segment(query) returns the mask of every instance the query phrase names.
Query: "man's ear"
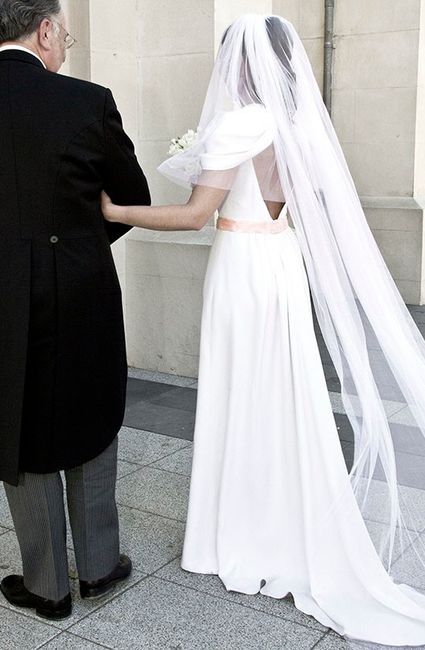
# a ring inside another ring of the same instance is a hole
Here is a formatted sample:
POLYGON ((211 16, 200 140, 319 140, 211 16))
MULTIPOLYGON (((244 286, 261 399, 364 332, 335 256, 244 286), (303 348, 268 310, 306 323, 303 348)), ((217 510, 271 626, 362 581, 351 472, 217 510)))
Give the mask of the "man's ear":
POLYGON ((46 50, 51 50, 51 41, 53 34, 54 25, 53 25, 52 21, 45 17, 40 24, 37 31, 38 42, 41 47, 46 50))

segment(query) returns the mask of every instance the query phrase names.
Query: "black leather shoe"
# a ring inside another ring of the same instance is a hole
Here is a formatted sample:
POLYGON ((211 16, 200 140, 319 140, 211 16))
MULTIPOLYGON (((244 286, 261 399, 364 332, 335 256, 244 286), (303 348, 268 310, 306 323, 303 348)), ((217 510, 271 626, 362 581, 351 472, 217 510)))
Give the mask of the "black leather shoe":
POLYGON ((114 586, 128 578, 132 569, 132 563, 129 557, 122 554, 117 565, 111 573, 100 579, 93 581, 86 581, 80 580, 80 593, 82 598, 85 599, 96 598, 102 596, 112 590, 114 586))
POLYGON ((68 617, 72 611, 72 602, 70 593, 66 595, 63 599, 56 601, 43 598, 28 591, 24 585, 23 576, 17 575, 10 575, 3 579, 0 584, 0 589, 8 602, 17 607, 31 608, 35 609, 38 616, 48 619, 58 620, 68 617))

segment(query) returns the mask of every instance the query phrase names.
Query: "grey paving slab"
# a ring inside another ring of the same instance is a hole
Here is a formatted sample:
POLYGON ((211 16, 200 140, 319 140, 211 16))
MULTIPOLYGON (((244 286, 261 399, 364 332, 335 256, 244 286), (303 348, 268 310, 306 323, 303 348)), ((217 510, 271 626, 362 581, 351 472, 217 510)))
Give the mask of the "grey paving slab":
POLYGON ((396 414, 390 418, 391 424, 391 433, 395 450, 424 457, 425 455, 425 441, 421 430, 419 430, 416 426, 409 426, 405 424, 397 423, 393 422, 393 417, 397 418, 397 414, 396 414))
POLYGON ((189 486, 190 481, 188 477, 151 467, 143 467, 138 471, 119 480, 117 487, 117 502, 124 505, 185 522, 186 517, 189 486))
POLYGON ((391 422, 392 422, 409 426, 416 426, 416 421, 411 411, 408 406, 404 406, 391 416, 391 422))
MULTIPOLYGON (((424 457, 413 454, 396 451, 395 454, 397 466, 397 480, 400 485, 416 488, 421 490, 425 490, 425 461, 424 457)), ((374 476, 380 480, 384 480, 385 477, 382 469, 379 465, 375 471, 374 476)))
POLYGON ((403 395, 398 387, 396 386, 381 384, 379 387, 379 393, 381 397, 384 401, 390 401, 394 403, 397 403, 403 400, 403 395))
POLYGON ((334 413, 341 413, 341 414, 345 413, 345 408, 342 401, 341 395, 339 392, 331 391, 329 393, 329 397, 331 402, 334 413))
POLYGON ((61 632, 53 639, 44 645, 42 646, 42 650, 99 650, 99 648, 110 648, 110 646, 96 644, 88 640, 68 632, 61 632))
MULTIPOLYGON (((314 648, 314 650, 392 650, 412 650, 413 646, 401 646, 385 645, 361 641, 356 641, 340 636, 333 631, 330 631, 314 648)), ((415 650, 425 650, 425 645, 415 646, 415 650)))
MULTIPOLYGON (((405 408, 405 403, 400 402, 395 400, 387 399, 383 399, 382 402, 385 412, 388 417, 389 421, 395 421, 396 416, 401 410, 405 408)), ((352 396, 353 408, 355 415, 361 415, 361 410, 359 406, 360 405, 360 401, 358 397, 352 396)))
POLYGON ((138 470, 140 468, 140 464, 133 463, 126 461, 120 460, 119 458, 118 462, 117 471, 117 478, 119 479, 138 470))
MULTIPOLYGON (((315 646, 314 650, 350 650, 351 648, 354 650, 367 650, 367 646, 345 639, 333 632, 329 632, 328 634, 324 636, 322 640, 315 646)), ((375 648, 377 647, 375 644, 375 648)))
MULTIPOLYGON (((391 423, 391 427, 396 457, 398 477, 399 484, 410 487, 425 490, 425 441, 421 432, 410 427, 403 425, 391 423)), ((347 468, 350 470, 352 466, 354 454, 354 443, 342 439, 342 446, 343 452, 346 460, 347 468)), ((339 432, 342 438, 351 437, 351 432, 346 433, 348 425, 339 427, 339 432)), ((374 475, 377 480, 384 480, 384 474, 381 467, 378 465, 374 475)))
MULTIPOLYGON (((397 527, 394 541, 393 562, 395 562, 404 550, 405 553, 415 539, 416 540, 419 534, 414 532, 406 533, 404 531, 400 540, 399 530, 397 527)), ((366 521, 366 526, 373 542, 378 551, 379 551, 381 540, 385 538, 383 536, 388 532, 388 527, 386 524, 372 521, 366 521)))
POLYGON ((146 513, 124 506, 119 506, 119 510, 121 537, 121 550, 130 556, 133 562, 133 566, 145 574, 152 573, 177 556, 181 553, 184 535, 185 523, 146 513))
MULTIPOLYGON (((395 449, 403 453, 414 454, 420 456, 425 456, 425 442, 422 434, 412 427, 412 417, 408 413, 407 407, 402 407, 398 411, 399 405, 393 402, 385 402, 384 405, 388 414, 393 413, 388 419, 391 424, 391 431, 395 449)), ((331 402, 333 406, 334 415, 340 439, 345 442, 354 442, 352 427, 347 415, 343 411, 340 394, 330 393, 331 402)))
POLYGON ((119 434, 119 441, 118 456, 120 460, 141 465, 149 464, 185 447, 189 444, 187 441, 153 432, 126 427, 122 427, 119 434))
POLYGON ((324 364, 326 364, 333 368, 332 358, 331 357, 322 336, 318 324, 315 329, 316 337, 322 362, 324 364))
POLYGON ((0 606, 0 636, 1 650, 34 650, 57 635, 58 629, 45 623, 41 622, 41 619, 29 621, 29 618, 16 611, 0 606))
POLYGON ((354 447, 353 443, 343 441, 341 447, 342 445, 342 449, 347 468, 348 471, 350 471, 352 467, 353 463, 354 451, 354 447))
POLYGON ((353 433, 352 428, 350 422, 348 418, 345 414, 339 413, 334 411, 334 417, 338 432, 340 440, 345 442, 349 442, 353 441, 353 433))
POLYGON ((78 572, 73 548, 68 547, 68 561, 69 575, 70 579, 78 579, 78 572))
MULTIPOLYGON (((74 542, 72 538, 71 525, 69 522, 69 518, 68 509, 66 506, 66 493, 65 496, 65 508, 66 530, 66 545, 69 550, 73 549, 74 547, 74 542)), ((75 564, 74 558, 74 554, 72 553, 71 553, 72 560, 72 564, 73 568, 75 564)))
MULTIPOLYGON (((425 491, 420 489, 401 485, 400 490, 401 501, 408 505, 410 515, 407 524, 410 530, 418 532, 424 530, 425 526, 425 491)), ((388 496, 386 488, 382 481, 373 479, 371 485, 371 497, 367 502, 363 511, 364 516, 368 520, 385 523, 389 523, 388 510, 388 496)))
POLYGON ((175 387, 169 384, 156 382, 128 377, 127 383, 126 402, 127 407, 140 400, 149 401, 153 398, 165 394, 175 388, 175 387))
MULTIPOLYGON (((16 573, 20 574, 22 571, 22 567, 19 548, 15 532, 10 530, 9 529, 6 533, 0 536, 0 580, 7 575, 16 573)), ((3 598, 0 593, 0 598, 2 601, 3 598)))
POLYGON ((13 522, 8 505, 6 495, 4 490, 3 483, 0 482, 0 526, 8 528, 13 528, 13 522))
POLYGON ((325 377, 328 390, 331 391, 340 392, 341 388, 340 382, 333 366, 324 362, 322 365, 325 377))
POLYGON ((325 632, 328 628, 324 627, 314 618, 305 614, 296 608, 291 596, 281 599, 272 598, 261 594, 249 595, 227 590, 219 577, 215 575, 197 574, 183 570, 180 565, 181 558, 179 557, 156 572, 155 576, 196 590, 206 594, 224 599, 280 618, 325 632))
POLYGON ((125 413, 124 424, 130 427, 142 429, 146 431, 150 431, 188 440, 192 440, 194 427, 195 415, 193 412, 176 408, 172 408, 161 405, 156 405, 149 402, 137 402, 126 409, 125 413))
POLYGON ((195 412, 196 408, 197 395, 197 391, 190 387, 182 388, 184 387, 177 387, 151 399, 150 402, 157 405, 162 405, 167 407, 190 411, 191 412, 195 412))
POLYGON ((150 466, 162 469, 187 476, 190 476, 191 472, 193 452, 193 447, 191 443, 190 445, 151 464, 150 466))
MULTIPOLYGON (((393 565, 393 572, 392 574, 396 582, 405 582, 411 586, 424 590, 425 588, 425 577, 424 573, 423 560, 419 559, 417 553, 413 548, 408 548, 405 552, 393 565)), ((423 557, 423 551, 425 548, 425 533, 420 535, 421 544, 419 547, 422 552, 422 559, 423 557)))
POLYGON ((73 547, 73 542, 71 528, 70 524, 68 511, 66 503, 66 489, 64 494, 65 504, 65 510, 66 524, 67 544, 68 549, 72 549, 73 547))
POLYGON ((128 377, 134 378, 171 385, 184 387, 191 386, 196 382, 196 378, 180 376, 171 374, 146 370, 133 367, 128 367, 128 377))
POLYGON ((321 347, 320 351, 325 353, 323 358, 322 356, 322 364, 324 369, 325 375, 327 379, 334 379, 338 380, 338 375, 335 368, 334 367, 331 359, 329 355, 326 354, 326 348, 321 347))
MULTIPOLYGON (((340 392, 340 385, 336 371, 333 365, 332 360, 328 351, 321 332, 320 327, 314 315, 314 324, 315 332, 324 370, 325 376, 327 380, 328 389, 333 391, 340 392)), ((423 306, 419 306, 417 310, 414 306, 407 306, 411 313, 423 336, 425 329, 423 326, 425 322, 425 311, 423 306)), ((400 400, 400 392, 395 386, 389 385, 381 385, 381 395, 385 400, 396 401, 400 400)), ((371 356, 375 359, 379 360, 379 355, 383 356, 380 351, 376 350, 376 354, 371 356)), ((377 366, 375 362, 374 368, 377 366)))
POLYGON ((423 305, 407 305, 407 307, 411 315, 415 321, 417 325, 421 324, 425 324, 425 306, 423 305))
MULTIPOLYGON (((129 579, 125 582, 116 586, 112 592, 99 599, 93 600, 81 600, 79 593, 79 587, 78 580, 70 578, 70 586, 73 599, 73 612, 70 617, 61 621, 54 621, 54 627, 61 629, 66 629, 82 618, 86 616, 112 599, 117 595, 139 581, 147 575, 141 569, 139 565, 133 572, 129 579)), ((0 566, 1 578, 11 574, 22 574, 22 569, 18 544, 14 532, 11 531, 4 535, 0 536, 0 566)), ((0 607, 19 613, 23 613, 21 609, 14 607, 8 603, 1 593, 0 596, 0 607)), ((69 558, 70 574, 75 573, 75 562, 73 553, 69 552, 69 558)), ((33 610, 27 609, 24 613, 25 617, 36 620, 40 620, 33 610)), ((2 646, 0 641, 0 649, 4 650, 2 646)))
POLYGON ((150 577, 73 627, 72 631, 95 642, 103 642, 117 650, 137 649, 162 650, 166 649, 203 650, 217 650, 229 649, 257 650, 266 646, 268 650, 309 650, 322 636, 323 632, 295 624, 264 613, 155 578, 150 577))

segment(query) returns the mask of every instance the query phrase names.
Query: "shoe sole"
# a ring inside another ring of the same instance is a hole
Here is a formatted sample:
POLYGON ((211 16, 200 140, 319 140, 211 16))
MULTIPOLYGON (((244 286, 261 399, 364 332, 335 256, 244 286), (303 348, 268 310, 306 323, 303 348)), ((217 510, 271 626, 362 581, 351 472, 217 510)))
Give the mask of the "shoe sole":
POLYGON ((92 596, 90 591, 84 595, 80 594, 82 599, 87 600, 95 600, 101 598, 112 591, 114 587, 123 582, 129 579, 131 573, 123 578, 120 578, 110 582, 100 593, 94 593, 92 596))
POLYGON ((50 614, 44 613, 36 608, 35 609, 37 616, 46 620, 62 620, 69 617, 72 613, 72 607, 60 613, 52 615, 50 614))
POLYGON ((36 604, 32 605, 18 604, 11 601, 8 596, 3 590, 0 585, 0 590, 3 595, 9 604, 18 609, 34 609, 37 615, 38 616, 44 619, 53 620, 61 620, 66 618, 70 616, 72 612, 72 606, 66 609, 52 615, 52 614, 45 613, 41 610, 37 609, 36 604))

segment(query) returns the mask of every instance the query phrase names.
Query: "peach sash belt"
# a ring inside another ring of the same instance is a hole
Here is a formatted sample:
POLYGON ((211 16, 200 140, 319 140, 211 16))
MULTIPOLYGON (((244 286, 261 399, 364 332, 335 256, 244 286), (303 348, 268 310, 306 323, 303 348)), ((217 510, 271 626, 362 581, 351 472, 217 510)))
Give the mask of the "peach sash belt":
POLYGON ((285 216, 274 220, 270 218, 270 221, 260 221, 238 220, 234 220, 223 217, 218 217, 216 224, 216 229, 235 232, 250 233, 255 233, 276 234, 284 231, 288 226, 288 220, 285 213, 285 216))

